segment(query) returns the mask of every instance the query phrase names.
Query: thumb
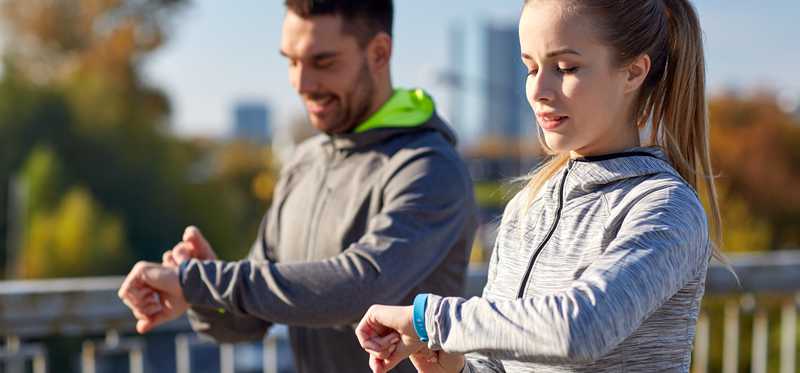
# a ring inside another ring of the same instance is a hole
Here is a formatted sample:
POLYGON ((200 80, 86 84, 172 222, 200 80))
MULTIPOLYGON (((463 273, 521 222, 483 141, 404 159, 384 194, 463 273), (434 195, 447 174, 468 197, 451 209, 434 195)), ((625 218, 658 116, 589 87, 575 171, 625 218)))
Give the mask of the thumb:
POLYGON ((215 260, 216 256, 211 246, 196 226, 190 226, 185 229, 183 236, 183 241, 192 245, 197 252, 195 254, 196 257, 203 260, 215 260))

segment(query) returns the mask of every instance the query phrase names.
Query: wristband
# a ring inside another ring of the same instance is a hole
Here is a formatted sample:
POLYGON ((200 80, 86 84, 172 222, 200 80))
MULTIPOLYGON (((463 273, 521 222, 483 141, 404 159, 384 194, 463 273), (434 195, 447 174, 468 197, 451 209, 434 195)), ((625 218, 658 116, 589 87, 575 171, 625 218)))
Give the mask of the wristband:
POLYGON ((428 342, 428 336, 425 325, 425 312, 427 301, 429 294, 418 294, 415 298, 413 304, 413 325, 415 330, 419 337, 420 341, 424 342, 428 342))

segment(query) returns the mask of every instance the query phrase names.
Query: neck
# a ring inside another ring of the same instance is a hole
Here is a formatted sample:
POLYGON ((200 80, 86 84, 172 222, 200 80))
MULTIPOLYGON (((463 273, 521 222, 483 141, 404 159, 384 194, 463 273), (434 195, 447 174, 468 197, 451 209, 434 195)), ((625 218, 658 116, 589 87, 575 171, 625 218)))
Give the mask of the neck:
POLYGON ((570 158, 576 158, 609 154, 617 153, 629 148, 641 146, 638 128, 632 123, 617 131, 613 132, 609 132, 605 138, 597 144, 591 144, 583 148, 570 151, 570 158))
POLYGON ((372 117, 392 96, 394 92, 394 88, 392 86, 390 81, 387 78, 385 81, 378 84, 376 86, 375 96, 371 104, 367 114, 364 119, 372 117))

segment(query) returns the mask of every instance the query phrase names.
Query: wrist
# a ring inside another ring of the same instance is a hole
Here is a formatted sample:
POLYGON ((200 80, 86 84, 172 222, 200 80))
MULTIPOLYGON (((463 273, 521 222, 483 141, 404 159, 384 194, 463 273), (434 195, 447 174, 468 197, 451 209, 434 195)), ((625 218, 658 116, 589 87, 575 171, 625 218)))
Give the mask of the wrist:
POLYGON ((420 341, 424 343, 427 343, 429 339, 426 328, 425 317, 427 302, 429 294, 419 294, 414 299, 412 311, 412 323, 415 331, 420 341))

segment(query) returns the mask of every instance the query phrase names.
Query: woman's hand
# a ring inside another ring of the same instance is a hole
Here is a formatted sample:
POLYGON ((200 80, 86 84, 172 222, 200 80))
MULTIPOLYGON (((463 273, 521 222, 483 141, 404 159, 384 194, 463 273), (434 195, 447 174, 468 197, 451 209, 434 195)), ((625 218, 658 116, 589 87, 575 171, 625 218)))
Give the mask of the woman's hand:
POLYGON ((370 367, 374 373, 381 373, 386 372, 393 368, 404 359, 410 358, 413 365, 422 373, 458 373, 463 369, 465 362, 463 355, 445 353, 441 351, 432 351, 420 340, 413 326, 413 306, 404 307, 375 305, 370 308, 362 319, 357 328, 356 333, 361 345, 370 355, 370 367))
POLYGON ((465 359, 463 355, 457 354, 449 354, 442 351, 432 351, 427 349, 423 349, 428 351, 422 351, 415 353, 410 356, 410 360, 419 373, 458 373, 462 371, 465 365, 465 359))
POLYGON ((362 347, 371 354, 369 363, 374 373, 380 373, 387 372, 409 356, 426 348, 425 344, 420 341, 413 327, 413 307, 388 306, 374 305, 367 312, 356 329, 356 334, 362 347))

